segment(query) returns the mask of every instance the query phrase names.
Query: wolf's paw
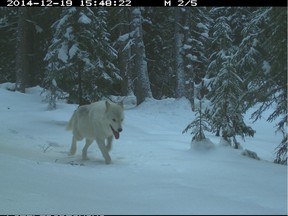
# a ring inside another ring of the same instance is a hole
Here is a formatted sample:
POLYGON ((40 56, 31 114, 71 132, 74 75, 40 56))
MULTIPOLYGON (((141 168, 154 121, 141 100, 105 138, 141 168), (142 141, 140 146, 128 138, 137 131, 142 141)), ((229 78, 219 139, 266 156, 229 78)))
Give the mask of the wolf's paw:
POLYGON ((110 160, 105 160, 105 162, 107 165, 112 163, 112 162, 111 158, 110 160))
POLYGON ((82 160, 85 160, 83 161, 88 160, 89 160, 89 157, 87 156, 82 156, 82 160))
POLYGON ((71 148, 68 154, 70 156, 75 155, 76 151, 76 148, 71 148))
POLYGON ((75 152, 71 152, 71 150, 68 154, 68 156, 71 156, 75 155, 75 152))

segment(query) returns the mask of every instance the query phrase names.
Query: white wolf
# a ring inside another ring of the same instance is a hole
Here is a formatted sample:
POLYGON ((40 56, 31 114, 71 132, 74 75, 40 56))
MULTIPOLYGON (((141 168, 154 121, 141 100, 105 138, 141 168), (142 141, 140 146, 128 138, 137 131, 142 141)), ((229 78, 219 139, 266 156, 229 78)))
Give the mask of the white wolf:
POLYGON ((110 103, 107 101, 100 101, 87 105, 80 106, 74 113, 71 118, 66 128, 68 130, 72 130, 73 136, 72 142, 70 150, 70 155, 74 155, 77 149, 76 142, 86 137, 86 143, 82 151, 82 159, 87 161, 87 150, 92 143, 95 139, 97 143, 105 160, 106 164, 111 163, 111 158, 108 152, 112 149, 113 134, 116 139, 119 139, 120 134, 119 134, 122 130, 122 122, 124 117, 123 110, 123 102, 119 103, 121 104, 110 103), (107 144, 104 143, 107 138, 107 144))

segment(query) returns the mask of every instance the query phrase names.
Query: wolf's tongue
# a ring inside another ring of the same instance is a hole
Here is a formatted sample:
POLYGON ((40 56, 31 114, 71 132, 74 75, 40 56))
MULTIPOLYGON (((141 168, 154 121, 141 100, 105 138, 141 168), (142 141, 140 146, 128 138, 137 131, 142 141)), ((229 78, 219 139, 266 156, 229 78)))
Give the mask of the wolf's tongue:
POLYGON ((118 131, 117 133, 114 129, 113 132, 115 139, 119 139, 120 134, 119 133, 118 131))
POLYGON ((111 125, 110 126, 112 131, 114 135, 115 139, 119 139, 120 134, 118 133, 120 132, 115 131, 111 125))

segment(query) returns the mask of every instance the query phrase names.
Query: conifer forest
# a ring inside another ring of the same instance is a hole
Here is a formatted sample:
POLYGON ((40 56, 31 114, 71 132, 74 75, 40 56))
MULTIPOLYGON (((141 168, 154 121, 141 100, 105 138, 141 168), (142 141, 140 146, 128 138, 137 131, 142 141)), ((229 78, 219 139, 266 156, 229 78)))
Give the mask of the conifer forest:
POLYGON ((202 140, 205 136, 203 131, 207 130, 221 136, 230 143, 234 148, 238 148, 239 141, 236 137, 254 136, 255 130, 245 123, 243 116, 249 108, 257 106, 257 111, 250 117, 256 122, 267 109, 272 110, 267 121, 277 120, 275 129, 283 138, 277 149, 275 163, 287 164, 287 7, 195 7, 191 8, 167 7, 132 7, 128 8, 112 7, 26 7, 14 8, 2 7, 0 11, 0 83, 10 82, 15 84, 15 90, 25 93, 25 88, 38 85, 44 88, 48 97, 47 102, 51 109, 57 109, 57 100, 64 99, 69 103, 83 105, 111 96, 135 96, 137 106, 148 98, 158 99, 186 97, 191 103, 192 110, 196 113, 196 118, 183 132, 192 129, 193 139, 202 140))

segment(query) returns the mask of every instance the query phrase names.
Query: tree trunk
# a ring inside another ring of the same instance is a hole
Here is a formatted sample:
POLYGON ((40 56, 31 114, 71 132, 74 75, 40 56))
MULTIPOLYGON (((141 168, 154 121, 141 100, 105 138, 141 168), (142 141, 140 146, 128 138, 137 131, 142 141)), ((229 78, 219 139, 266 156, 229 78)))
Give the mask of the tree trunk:
POLYGON ((130 67, 131 49, 123 50, 124 46, 121 46, 119 52, 118 50, 118 55, 119 67, 120 73, 123 79, 121 83, 121 91, 122 95, 127 95, 131 93, 132 92, 131 83, 131 78, 130 71, 131 71, 130 67))
POLYGON ((185 81, 184 64, 183 53, 182 55, 183 50, 184 34, 182 30, 182 25, 183 27, 182 21, 182 17, 183 17, 182 13, 181 8, 176 8, 174 9, 175 13, 175 30, 174 28, 175 34, 175 41, 174 39, 175 45, 175 62, 176 82, 176 95, 178 98, 184 96, 185 96, 185 81))
POLYGON ((132 22, 131 23, 132 30, 131 32, 133 37, 134 43, 133 47, 132 48, 132 55, 134 55, 134 71, 135 69, 137 79, 136 80, 136 91, 135 91, 137 99, 137 104, 139 104, 143 102, 146 98, 152 98, 152 92, 150 87, 150 83, 148 74, 147 63, 146 59, 145 48, 143 40, 143 33, 142 26, 141 13, 140 8, 132 8, 131 11, 132 22))
POLYGON ((27 40, 28 28, 26 20, 27 18, 27 8, 23 7, 18 8, 18 19, 17 34, 16 61, 16 90, 24 93, 25 91, 27 74, 28 66, 27 61, 28 61, 27 57, 27 53, 28 41, 27 40))
MULTIPOLYGON (((133 86, 133 84, 131 80, 132 79, 131 66, 131 48, 126 48, 127 43, 130 43, 130 38, 127 40, 122 40, 124 41, 119 40, 118 58, 120 74, 123 79, 121 83, 121 91, 122 95, 128 95, 133 94, 132 84, 133 86)), ((129 20, 129 11, 125 9, 120 9, 122 10, 119 14, 119 20, 129 20)), ((130 31, 128 23, 127 25, 119 25, 120 31, 118 31, 122 34, 130 31)))

